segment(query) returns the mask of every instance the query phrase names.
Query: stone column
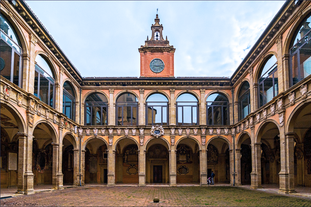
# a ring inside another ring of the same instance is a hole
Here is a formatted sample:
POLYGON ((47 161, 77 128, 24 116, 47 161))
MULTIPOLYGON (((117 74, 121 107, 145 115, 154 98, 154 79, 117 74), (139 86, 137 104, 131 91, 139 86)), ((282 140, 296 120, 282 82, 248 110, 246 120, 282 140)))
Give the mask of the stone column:
POLYGON ((229 170, 230 174, 230 184, 232 187, 235 183, 234 182, 235 171, 234 170, 234 162, 235 162, 233 153, 235 152, 231 149, 229 151, 229 158, 230 172, 229 170))
POLYGON ((116 112, 115 111, 114 95, 114 89, 109 89, 109 98, 108 113, 108 125, 110 126, 114 126, 116 122, 115 117, 116 112))
POLYGON ((170 89, 170 104, 169 109, 170 107, 169 112, 169 124, 172 125, 176 125, 176 109, 175 94, 175 89, 170 89))
POLYGON ((58 173, 59 157, 59 144, 54 143, 52 144, 53 148, 53 154, 52 161, 53 159, 52 166, 52 184, 54 189, 59 189, 60 184, 63 184, 58 182, 61 180, 59 180, 58 173))
POLYGON ((279 191, 285 193, 290 193, 295 192, 294 183, 294 133, 287 133, 284 137, 284 127, 280 127, 280 149, 281 157, 280 155, 281 166, 281 170, 279 174, 279 191))
POLYGON ((122 154, 117 154, 116 157, 116 173, 115 175, 117 179, 116 179, 117 181, 115 182, 119 183, 123 183, 123 158, 122 154))
POLYGON ((261 143, 254 143, 256 144, 252 144, 252 165, 251 182, 251 188, 256 189, 259 187, 261 187, 261 143))
POLYGON ((62 139, 63 134, 63 130, 61 128, 59 131, 59 143, 60 141, 59 146, 60 146, 58 150, 58 165, 57 176, 58 182, 57 180, 58 185, 58 189, 62 189, 63 187, 63 175, 62 170, 63 148, 63 137, 62 139))
POLYGON ((200 146, 203 148, 200 151, 200 185, 203 186, 203 185, 207 185, 207 155, 206 151, 205 146, 200 146))
POLYGON ((79 149, 73 149, 73 157, 74 155, 73 162, 73 185, 74 185, 78 186, 79 184, 79 149))
POLYGON ((235 152, 236 153, 235 158, 236 168, 235 177, 236 175, 235 180, 236 187, 237 186, 241 185, 241 159, 242 155, 241 154, 241 149, 236 149, 235 152))
POLYGON ((176 171, 177 166, 175 165, 177 164, 176 161, 176 149, 175 145, 173 146, 171 146, 171 150, 169 152, 169 166, 170 182, 170 186, 176 186, 177 182, 176 171))
POLYGON ((111 187, 115 185, 115 150, 111 147, 113 146, 108 146, 108 185, 106 186, 111 187))
POLYGON ((200 89, 200 98, 199 113, 199 125, 206 125, 206 104, 205 93, 205 89, 200 89))
POLYGON ((139 89, 140 94, 139 97, 139 108, 138 119, 139 123, 137 124, 141 125, 141 126, 146 124, 145 115, 145 110, 144 95, 144 89, 139 89))
POLYGON ((31 84, 31 81, 28 79, 30 75, 30 56, 28 55, 28 51, 22 51, 24 52, 22 56, 22 65, 23 71, 22 69, 22 74, 21 81, 22 79, 22 84, 21 89, 22 87, 25 91, 29 91, 30 86, 31 87, 34 88, 33 83, 34 85, 34 80, 31 84), (32 84, 32 86, 29 85, 32 84))
POLYGON ((24 177, 26 169, 26 161, 27 163, 26 156, 27 147, 26 143, 27 135, 24 133, 18 132, 16 136, 18 136, 18 165, 17 184, 17 193, 22 194, 24 194, 24 177))
POLYGON ((250 104, 251 106, 250 113, 254 112, 254 108, 255 108, 254 104, 257 99, 255 98, 254 97, 254 87, 253 82, 254 84, 253 77, 253 68, 250 68, 249 70, 250 80, 250 84, 249 82, 250 88, 250 104))
MULTIPOLYGON (((283 56, 282 45, 282 35, 281 35, 276 38, 277 55, 277 67, 278 83, 278 87, 279 93, 281 93, 285 91, 286 85, 286 78, 287 80, 289 76, 287 77, 288 72, 288 68, 283 67, 283 59, 282 54, 283 56)), ((288 60, 287 61, 288 63, 288 60)))
POLYGON ((81 150, 81 160, 80 164, 81 168, 81 175, 78 176, 81 176, 81 185, 84 185, 85 183, 85 162, 86 162, 85 158, 85 154, 86 150, 81 150))
POLYGON ((254 93, 254 98, 253 96, 254 100, 254 111, 258 109, 259 108, 259 104, 257 103, 259 103, 258 88, 258 83, 254 83, 253 85, 255 86, 253 87, 254 93))
MULTIPOLYGON (((26 69, 28 75, 25 77, 27 77, 25 81, 24 81, 27 86, 26 87, 27 92, 31 93, 32 95, 34 92, 34 85, 35 67, 35 63, 36 53, 35 55, 37 41, 38 41, 33 33, 30 36, 29 53, 29 59, 28 68, 25 68, 26 65, 21 66, 25 69, 26 69)), ((27 59, 22 63, 28 62, 27 59)), ((26 52, 25 50, 24 52, 26 52)))
POLYGON ((234 112, 235 110, 234 117, 234 123, 237 123, 239 119, 240 114, 239 113, 239 102, 237 101, 235 102, 234 103, 234 112))
MULTIPOLYGON (((32 171, 32 161, 33 145, 33 141, 34 135, 33 137, 31 132, 26 138, 26 171, 24 177, 24 193, 27 194, 33 194, 34 192, 34 175, 32 171)), ((28 132, 32 131, 32 129, 28 128, 28 132)))
POLYGON ((142 145, 141 147, 140 145, 138 154, 139 158, 138 156, 139 161, 138 165, 139 169, 139 186, 145 186, 146 184, 146 152, 143 147, 142 145))

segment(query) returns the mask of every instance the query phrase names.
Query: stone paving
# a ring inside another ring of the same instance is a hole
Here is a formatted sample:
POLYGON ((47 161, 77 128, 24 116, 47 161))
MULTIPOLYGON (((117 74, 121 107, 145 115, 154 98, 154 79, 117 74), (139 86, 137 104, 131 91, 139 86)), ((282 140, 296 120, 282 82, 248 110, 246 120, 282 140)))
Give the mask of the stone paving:
POLYGON ((218 186, 200 187, 196 186, 168 187, 156 187, 152 186, 140 187, 121 186, 111 187, 91 185, 81 186, 83 187, 68 188, 63 190, 45 191, 31 195, 13 197, 0 200, 0 206, 311 206, 311 199, 286 196, 278 194, 268 193, 256 190, 250 190, 243 188, 239 188, 227 186, 218 186), (154 197, 160 198, 160 203, 152 203, 154 197))

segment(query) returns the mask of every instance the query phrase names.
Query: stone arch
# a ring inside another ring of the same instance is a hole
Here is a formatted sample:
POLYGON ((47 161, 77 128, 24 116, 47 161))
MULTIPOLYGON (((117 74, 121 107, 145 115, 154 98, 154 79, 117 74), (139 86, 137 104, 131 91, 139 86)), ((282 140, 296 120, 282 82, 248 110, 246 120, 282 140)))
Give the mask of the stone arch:
POLYGON ((211 142, 212 141, 216 139, 222 139, 223 140, 228 144, 229 150, 232 148, 230 142, 226 137, 222 136, 215 136, 211 138, 211 140, 210 138, 206 144, 206 148, 207 150, 208 146, 211 142))
POLYGON ((228 103, 231 104, 232 103, 232 99, 228 93, 222 90, 213 90, 208 93, 204 95, 204 99, 206 100, 209 96, 215 93, 220 93, 224 95, 228 100, 228 103))
MULTIPOLYGON (((36 59, 38 55, 40 55, 44 56, 45 59, 49 65, 52 72, 54 76, 56 84, 60 82, 58 72, 60 71, 58 71, 56 66, 54 62, 55 61, 52 61, 49 54, 42 50, 38 50, 37 52, 36 50, 33 61, 35 62, 36 59)), ((33 73, 35 72, 34 70, 33 73)))
POLYGON ((298 15, 294 22, 289 30, 289 31, 286 38, 285 39, 284 46, 282 50, 282 56, 289 53, 289 50, 291 46, 292 40, 297 30, 300 25, 301 22, 311 14, 311 6, 309 5, 302 13, 301 15, 298 15))
POLYGON ((235 101, 239 101, 239 94, 241 87, 245 81, 248 82, 248 83, 251 88, 250 80, 248 78, 244 78, 238 85, 237 87, 236 85, 236 89, 238 90, 235 90, 235 94, 234 97, 235 95, 234 99, 235 101))
POLYGON ((52 135, 52 142, 57 143, 55 144, 59 144, 58 134, 56 128, 49 122, 43 119, 40 119, 40 120, 36 122, 33 126, 32 130, 32 134, 33 134, 37 126, 42 123, 42 124, 46 124, 49 128, 50 131, 51 129, 53 133, 51 133, 52 135))
POLYGON ((11 15, 8 14, 6 10, 2 9, 4 7, 1 7, 1 14, 5 16, 10 22, 16 33, 16 34, 18 37, 19 38, 22 49, 23 54, 28 54, 29 48, 28 42, 23 32, 22 31, 21 27, 18 22, 14 19, 13 19, 11 15))
POLYGON ((79 102, 79 97, 78 93, 79 95, 77 87, 72 81, 70 78, 65 78, 67 79, 63 80, 62 85, 62 89, 65 82, 69 82, 69 83, 73 89, 75 96, 75 101, 78 102, 79 102))
POLYGON ((113 149, 115 149, 116 151, 117 146, 120 141, 125 139, 129 139, 133 141, 134 141, 138 148, 139 150, 139 144, 137 140, 130 136, 125 136, 118 138, 115 143, 114 142, 113 149))
POLYGON ((25 120, 21 114, 19 112, 11 103, 7 102, 5 102, 1 100, 0 102, 1 108, 4 105, 7 110, 13 115, 16 120, 18 127, 19 132, 25 133, 26 131, 26 125, 25 120))
MULTIPOLYGON (((292 132, 294 132, 294 124, 292 123, 294 119, 298 116, 300 111, 304 109, 304 107, 308 105, 309 104, 311 104, 311 98, 308 98, 308 99, 303 102, 302 102, 295 106, 294 110, 292 111, 287 120, 287 122, 285 122, 285 132, 287 133, 292 132)), ((285 121, 285 117, 284 116, 284 121, 285 121)))
POLYGON ((84 151, 89 141, 94 140, 92 139, 97 139, 102 140, 106 145, 108 149, 109 144, 108 143, 104 138, 100 136, 96 136, 96 137, 91 136, 86 139, 81 147, 82 151, 83 149, 84 151))
POLYGON ((267 61, 271 56, 275 56, 277 59, 277 53, 274 51, 271 51, 267 52, 257 65, 256 69, 255 69, 253 77, 254 83, 258 83, 258 79, 264 66, 267 61))
POLYGON ((147 146, 148 147, 149 142, 155 139, 160 139, 164 141, 167 145, 168 146, 165 146, 169 152, 170 148, 170 143, 165 139, 161 137, 159 138, 150 137, 146 142, 144 145, 144 147, 143 147, 146 152, 148 150, 147 146))
POLYGON ((179 92, 174 98, 174 103, 177 103, 177 100, 179 96, 185 93, 187 93, 191 94, 195 96, 198 102, 199 105, 200 103, 200 96, 195 92, 191 90, 183 90, 179 92))
POLYGON ((136 93, 132 90, 121 90, 123 91, 119 91, 115 96, 114 98, 114 102, 115 104, 120 95, 122 95, 124 93, 129 93, 133 94, 139 101, 139 97, 137 93, 136 93))
POLYGON ((236 149, 240 148, 242 143, 244 143, 242 142, 246 140, 243 140, 244 135, 245 136, 248 136, 251 142, 252 142, 250 134, 246 131, 244 131, 241 133, 240 134, 237 139, 236 144, 236 149))
POLYGON ((101 90, 92 90, 88 92, 83 96, 82 101, 83 105, 85 102, 87 97, 93 93, 99 93, 105 96, 107 100, 107 104, 109 104, 109 97, 106 93, 101 90))
POLYGON ((260 134, 261 132, 262 134, 262 130, 270 123, 276 124, 275 125, 280 133, 280 128, 278 123, 274 120, 272 119, 268 119, 264 121, 263 121, 258 128, 255 135, 255 143, 259 143, 261 141, 261 137, 259 140, 260 134))
POLYGON ((74 136, 72 132, 67 132, 63 135, 62 140, 63 141, 68 134, 71 138, 72 139, 67 141, 70 141, 74 148, 74 149, 78 149, 76 136, 74 136))
POLYGON ((170 97, 165 91, 161 90, 153 90, 149 92, 149 94, 148 92, 144 98, 144 102, 145 104, 147 100, 150 95, 157 93, 164 95, 168 100, 168 104, 172 103, 170 101, 170 97))
POLYGON ((180 140, 179 138, 175 144, 176 148, 177 147, 179 143, 183 140, 187 139, 191 139, 192 140, 198 145, 200 151, 202 148, 200 143, 195 137, 191 136, 183 136, 185 137, 181 137, 180 140))

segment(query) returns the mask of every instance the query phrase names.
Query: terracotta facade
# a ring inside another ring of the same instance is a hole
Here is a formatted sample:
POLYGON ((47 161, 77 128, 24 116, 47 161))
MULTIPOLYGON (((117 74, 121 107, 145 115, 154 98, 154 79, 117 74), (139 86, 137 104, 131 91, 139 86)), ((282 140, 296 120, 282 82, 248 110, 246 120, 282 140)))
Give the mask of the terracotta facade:
MULTIPOLYGON (((82 78, 78 71, 70 62, 42 25, 23 1, 1 1, 1 14, 15 31, 20 43, 21 80, 18 85, 1 74, 0 94, 1 110, 1 187, 16 186, 19 193, 31 194, 39 184, 52 184, 57 190, 66 184, 81 185, 88 183, 100 183, 113 186, 119 183, 134 183, 141 187, 151 183, 164 183, 174 186, 183 183, 198 183, 205 186, 212 170, 216 174, 215 182, 236 185, 250 184, 254 188, 259 188, 263 184, 274 183, 279 185, 279 190, 287 193, 294 192, 296 185, 311 186, 311 155, 309 147, 311 142, 311 75, 301 78, 296 84, 292 83, 290 52, 293 40, 302 23, 311 13, 311 3, 307 1, 287 1, 230 78, 174 78, 174 49, 162 35, 162 28, 157 15, 152 30, 152 35, 139 50, 141 57, 141 78, 82 78), (45 59, 53 73, 54 81, 50 88, 54 87, 53 108, 36 95, 36 72, 37 58, 40 54, 45 59), (277 93, 268 102, 260 106, 261 73, 271 55, 276 58, 277 69, 274 73, 277 81, 277 93), (224 116, 228 119, 228 124, 210 124, 210 120, 217 123, 219 118, 211 118, 210 113, 209 96, 220 92, 227 100, 224 116), (161 110, 167 110, 161 118, 163 124, 149 124, 160 111, 149 106, 148 98, 155 94, 160 94, 167 99, 161 110), (164 67, 163 72, 155 73, 150 70, 150 63, 154 58, 163 59, 164 67), (101 94, 106 102, 90 107, 87 102, 89 96, 95 93, 101 94), (184 94, 193 97, 195 103, 190 111, 177 99, 184 94), (133 99, 124 99, 131 107, 125 106, 120 97, 124 94, 130 94, 133 99), (95 113, 93 122, 87 118, 91 113, 95 113), (155 34, 158 30, 161 39, 155 39, 155 34), (245 82, 249 84, 249 89, 244 90, 245 82), (244 106, 243 97, 250 97, 246 101, 244 106), (183 121, 191 116, 191 122, 183 121), (123 126, 119 123, 135 123, 123 126), (64 113, 69 102, 68 111, 64 113)), ((300 57, 305 62, 311 54, 300 57)))

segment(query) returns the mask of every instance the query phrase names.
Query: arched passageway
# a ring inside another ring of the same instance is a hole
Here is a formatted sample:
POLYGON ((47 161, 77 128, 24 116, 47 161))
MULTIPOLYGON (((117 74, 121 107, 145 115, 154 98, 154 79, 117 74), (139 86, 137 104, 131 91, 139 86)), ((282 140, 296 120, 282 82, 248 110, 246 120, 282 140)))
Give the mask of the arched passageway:
POLYGON ((161 139, 154 139, 149 142, 147 146, 146 157, 146 183, 169 183, 169 156, 168 147, 166 143, 161 139))
POLYGON ((73 137, 71 135, 67 134, 64 138, 63 141, 62 154, 63 152, 62 159, 62 167, 63 179, 63 183, 64 185, 68 184, 73 185, 76 178, 74 177, 75 173, 74 171, 76 170, 74 166, 75 162, 76 162, 74 153, 75 145, 75 141, 73 137))
POLYGON ((248 185, 251 184, 252 161, 252 159, 251 140, 249 136, 249 135, 245 133, 240 138, 238 142, 238 144, 236 152, 236 162, 237 160, 236 166, 237 174, 238 176, 236 181, 238 185, 240 184, 244 185, 248 185))
POLYGON ((229 146, 227 142, 224 139, 220 138, 215 138, 208 144, 207 149, 207 177, 211 177, 212 170, 215 174, 214 181, 216 183, 230 183, 230 173, 229 152, 229 146))
POLYGON ((176 150, 176 162, 177 172, 177 183, 200 183, 200 168, 199 151, 199 147, 197 143, 193 139, 188 138, 181 140, 178 144, 176 150))
POLYGON ((95 138, 88 141, 88 142, 85 149, 85 182, 86 184, 95 183, 100 184, 107 183, 108 168, 107 167, 108 159, 107 150, 107 146, 106 144, 103 140, 95 138))
POLYGON ((125 139, 120 140, 117 145, 116 148, 116 160, 115 158, 116 164, 115 166, 116 183, 136 183, 138 184, 138 149, 137 145, 133 140, 128 138, 123 138, 125 139))

